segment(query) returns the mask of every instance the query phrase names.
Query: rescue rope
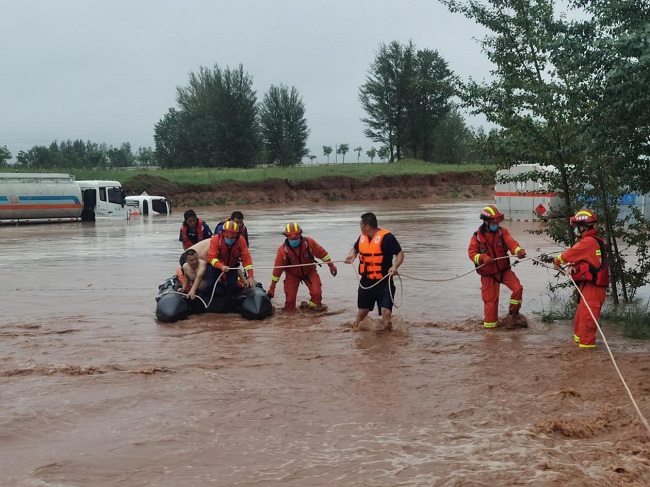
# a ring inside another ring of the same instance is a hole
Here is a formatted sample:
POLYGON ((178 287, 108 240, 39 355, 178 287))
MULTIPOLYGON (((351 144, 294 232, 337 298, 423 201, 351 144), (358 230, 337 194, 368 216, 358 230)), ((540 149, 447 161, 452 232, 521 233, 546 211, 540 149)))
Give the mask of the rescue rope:
MULTIPOLYGON (((225 272, 222 271, 221 273, 215 281, 210 298, 207 304, 202 297, 197 294, 196 293, 195 298, 199 299, 203 304, 207 310, 212 302, 218 284, 225 272)), ((170 293, 178 294, 185 298, 190 299, 188 293, 183 293, 179 291, 173 291, 170 293)))
POLYGON ((344 263, 344 260, 338 260, 336 261, 332 260, 327 261, 317 262, 315 261, 310 263, 298 264, 278 266, 252 266, 253 270, 269 270, 283 268, 281 269, 288 268, 299 267, 324 264, 327 265, 331 263, 344 263))
MULTIPOLYGON (((451 278, 439 279, 432 279, 415 277, 407 275, 402 273, 401 275, 406 278, 419 281, 432 282, 445 282, 450 281, 461 278, 473 273, 478 269, 484 266, 490 264, 482 264, 465 273, 451 278)), ((504 256, 502 257, 497 257, 492 260, 494 261, 504 259, 508 259, 515 256, 504 256)), ((528 259, 525 257, 519 260, 523 260, 528 259)))
MULTIPOLYGON (((400 273, 397 273, 392 275, 392 277, 397 277, 399 281, 400 285, 400 301, 398 305, 395 301, 394 292, 390 283, 388 284, 391 300, 395 308, 399 308, 401 306, 403 299, 403 286, 400 273)), ((358 283, 358 284, 361 289, 368 290, 378 285, 383 281, 391 276, 389 273, 376 282, 369 286, 365 286, 361 285, 360 280, 360 276, 356 266, 353 266, 358 283)))
MULTIPOLYGON (((650 435, 650 425, 642 413, 620 370, 618 366, 602 329, 598 321, 595 317, 583 294, 574 280, 563 270, 563 272, 573 285, 585 302, 587 308, 599 331, 615 369, 638 415, 650 435)), ((555 271, 556 269, 539 260, 531 257, 529 259, 537 263, 537 264, 555 271)))

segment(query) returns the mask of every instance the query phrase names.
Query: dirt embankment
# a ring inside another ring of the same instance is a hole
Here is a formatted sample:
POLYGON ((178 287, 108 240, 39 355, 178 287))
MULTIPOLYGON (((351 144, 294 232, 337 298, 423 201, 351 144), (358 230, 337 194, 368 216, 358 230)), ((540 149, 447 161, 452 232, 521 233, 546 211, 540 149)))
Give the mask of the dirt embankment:
POLYGON ((128 195, 137 195, 145 191, 149 194, 164 196, 170 199, 175 206, 241 205, 342 201, 359 201, 440 197, 460 197, 467 198, 492 195, 494 180, 486 172, 450 172, 435 175, 376 176, 367 181, 344 176, 332 176, 300 181, 291 181, 287 179, 273 179, 252 183, 227 180, 216 185, 184 184, 174 183, 162 177, 149 175, 139 175, 124 185, 128 195))

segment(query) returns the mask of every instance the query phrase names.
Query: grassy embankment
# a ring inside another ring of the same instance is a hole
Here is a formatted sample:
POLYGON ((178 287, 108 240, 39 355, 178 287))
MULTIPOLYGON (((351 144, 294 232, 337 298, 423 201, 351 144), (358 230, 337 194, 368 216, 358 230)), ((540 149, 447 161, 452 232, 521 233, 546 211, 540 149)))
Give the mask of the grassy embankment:
POLYGON ((107 179, 118 180, 124 185, 137 175, 146 174, 158 176, 179 184, 214 184, 227 180, 246 182, 264 181, 270 179, 287 179, 295 181, 334 176, 345 176, 365 180, 375 176, 420 175, 430 175, 451 172, 483 171, 493 173, 480 164, 449 165, 445 164, 436 164, 415 160, 403 160, 396 163, 346 163, 314 165, 308 164, 290 168, 274 167, 260 167, 248 169, 222 168, 153 169, 115 169, 111 170, 66 168, 44 171, 32 171, 20 169, 21 172, 56 172, 73 174, 77 180, 92 179, 107 179))

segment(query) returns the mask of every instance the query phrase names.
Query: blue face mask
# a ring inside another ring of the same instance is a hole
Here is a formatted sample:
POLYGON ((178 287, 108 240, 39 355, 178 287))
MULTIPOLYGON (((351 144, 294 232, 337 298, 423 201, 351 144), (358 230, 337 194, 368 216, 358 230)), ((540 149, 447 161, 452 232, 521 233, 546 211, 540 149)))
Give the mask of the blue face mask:
POLYGON ((230 246, 234 245, 237 239, 235 238, 225 238, 225 243, 229 246, 230 246))
POLYGON ((490 224, 489 226, 489 230, 492 232, 496 232, 499 228, 499 225, 497 224, 490 224))
POLYGON ((300 243, 300 239, 296 240, 289 240, 289 243, 292 248, 294 248, 298 247, 300 243))

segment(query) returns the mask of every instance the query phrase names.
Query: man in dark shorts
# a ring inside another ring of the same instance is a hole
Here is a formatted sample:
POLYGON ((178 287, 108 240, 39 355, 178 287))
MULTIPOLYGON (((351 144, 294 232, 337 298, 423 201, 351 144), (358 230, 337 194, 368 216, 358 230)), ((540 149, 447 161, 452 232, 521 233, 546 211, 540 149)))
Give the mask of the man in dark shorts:
POLYGON ((360 228, 362 232, 344 262, 350 264, 359 256, 359 265, 360 285, 358 291, 358 311, 353 328, 358 328, 360 322, 373 310, 376 302, 380 312, 383 326, 387 331, 392 329, 391 319, 395 287, 391 277, 397 274, 397 270, 404 260, 404 254, 399 243, 393 234, 387 230, 379 228, 376 216, 372 213, 366 213, 361 216, 360 228), (396 256, 395 263, 392 256, 396 256))

